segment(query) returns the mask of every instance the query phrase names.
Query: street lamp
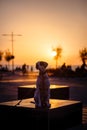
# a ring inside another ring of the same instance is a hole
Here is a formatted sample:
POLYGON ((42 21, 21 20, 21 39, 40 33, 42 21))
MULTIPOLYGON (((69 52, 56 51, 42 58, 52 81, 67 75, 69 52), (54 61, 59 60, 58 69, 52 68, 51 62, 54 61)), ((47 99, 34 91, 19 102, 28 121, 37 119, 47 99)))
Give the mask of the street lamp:
POLYGON ((14 72, 14 45, 13 44, 14 40, 14 36, 23 36, 20 34, 14 34, 12 31, 11 34, 2 34, 2 36, 11 36, 12 49, 12 72, 14 72))

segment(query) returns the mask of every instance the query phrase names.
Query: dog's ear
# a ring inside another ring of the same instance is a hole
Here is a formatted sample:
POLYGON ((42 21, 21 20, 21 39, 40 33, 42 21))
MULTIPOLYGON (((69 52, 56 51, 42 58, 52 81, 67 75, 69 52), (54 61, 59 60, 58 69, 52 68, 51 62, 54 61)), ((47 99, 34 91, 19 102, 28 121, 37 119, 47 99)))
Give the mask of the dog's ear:
POLYGON ((38 62, 36 64, 36 69, 39 69, 38 62))
POLYGON ((49 65, 48 64, 47 62, 44 62, 44 66, 45 68, 49 65))

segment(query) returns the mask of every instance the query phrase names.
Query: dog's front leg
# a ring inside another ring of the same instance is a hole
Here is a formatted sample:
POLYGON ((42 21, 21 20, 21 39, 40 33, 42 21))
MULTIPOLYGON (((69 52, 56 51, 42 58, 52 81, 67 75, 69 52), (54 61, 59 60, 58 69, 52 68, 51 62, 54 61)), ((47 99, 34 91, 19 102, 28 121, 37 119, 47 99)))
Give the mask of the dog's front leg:
POLYGON ((40 93, 39 88, 36 88, 34 95, 35 105, 37 107, 41 107, 41 106, 40 93))

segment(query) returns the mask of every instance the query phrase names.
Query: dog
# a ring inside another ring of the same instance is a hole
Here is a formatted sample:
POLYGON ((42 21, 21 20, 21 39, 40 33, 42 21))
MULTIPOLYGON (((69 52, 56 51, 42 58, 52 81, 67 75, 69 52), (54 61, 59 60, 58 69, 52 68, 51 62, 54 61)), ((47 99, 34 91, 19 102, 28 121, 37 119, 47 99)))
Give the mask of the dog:
POLYGON ((47 73, 46 68, 48 65, 48 63, 43 61, 38 61, 36 64, 36 69, 39 70, 39 74, 36 81, 36 89, 34 95, 34 99, 36 108, 43 108, 44 107, 48 108, 52 105, 49 103, 50 95, 50 83, 49 78, 47 73))

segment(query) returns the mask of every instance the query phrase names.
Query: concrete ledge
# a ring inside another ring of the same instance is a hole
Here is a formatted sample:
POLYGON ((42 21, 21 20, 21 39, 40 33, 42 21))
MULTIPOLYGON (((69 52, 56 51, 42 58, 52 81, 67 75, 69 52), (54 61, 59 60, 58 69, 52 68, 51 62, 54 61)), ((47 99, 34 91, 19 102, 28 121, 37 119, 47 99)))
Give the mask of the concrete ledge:
MULTIPOLYGON (((69 86, 59 85, 51 85, 50 88, 51 94, 51 98, 54 99, 67 99, 65 100, 69 99, 69 86)), ((19 86, 18 89, 18 99, 23 99, 30 98, 34 97, 35 85, 27 85, 23 86, 19 86)))
MULTIPOLYGON (((72 127, 74 126, 82 123, 82 103, 80 101, 64 100, 50 99, 51 107, 48 109, 37 109, 35 108, 35 104, 33 102, 33 98, 28 98, 30 99, 25 99, 21 100, 20 104, 18 106, 17 104, 20 100, 11 101, 7 102, 0 103, 0 123, 3 124, 3 123, 8 125, 5 126, 7 128, 17 128, 15 129, 21 128, 33 130, 35 129, 42 130, 40 129, 49 130, 59 130, 67 128, 72 127)), ((2 127, 4 128, 4 126, 2 127)))

